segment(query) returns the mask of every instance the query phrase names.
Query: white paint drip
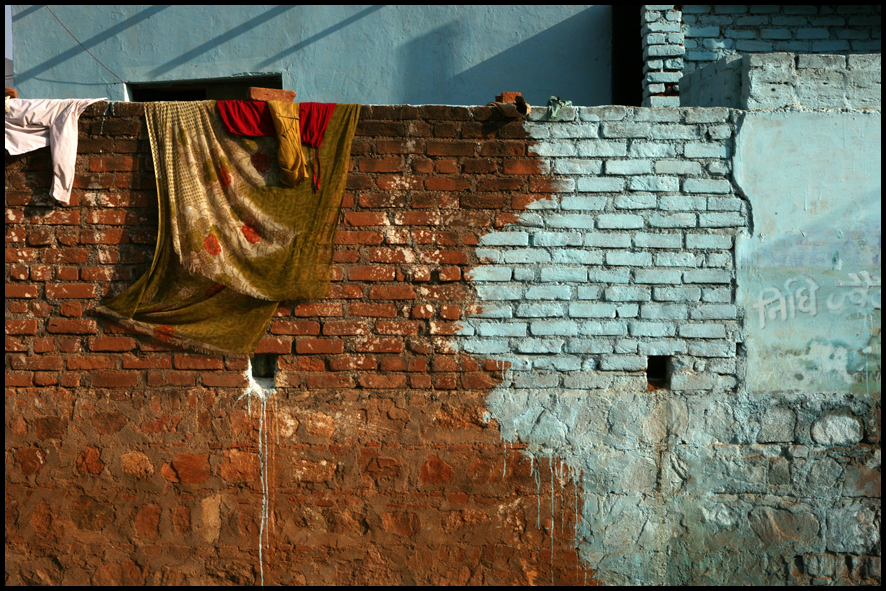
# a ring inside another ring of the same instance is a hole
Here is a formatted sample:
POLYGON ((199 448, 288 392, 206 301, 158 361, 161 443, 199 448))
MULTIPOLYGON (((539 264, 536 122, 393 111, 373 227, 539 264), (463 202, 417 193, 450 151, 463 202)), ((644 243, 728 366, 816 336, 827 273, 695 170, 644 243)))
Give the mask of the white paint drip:
POLYGON ((551 451, 549 459, 549 465, 551 473, 551 529, 550 533, 551 545, 551 575, 552 579, 551 584, 554 585, 554 570, 553 566, 554 550, 555 513, 554 504, 554 493, 555 489, 554 484, 554 462, 553 451, 551 451))
POLYGON ((508 447, 508 443, 509 442, 505 441, 504 450, 504 457, 503 468, 502 479, 506 478, 507 462, 508 447))
POLYGON ((539 462, 537 459, 535 463, 536 466, 535 477, 537 488, 537 529, 541 530, 540 517, 540 501, 541 493, 540 470, 539 462))
POLYGON ((269 396, 273 396, 275 415, 277 410, 275 382, 274 378, 256 378, 252 377, 251 357, 248 362, 246 373, 248 385, 243 394, 239 397, 238 401, 246 397, 249 417, 252 418, 251 400, 254 396, 260 401, 259 420, 259 435, 260 479, 262 490, 262 507, 260 517, 259 550, 259 560, 261 584, 264 587, 263 568, 263 548, 269 548, 269 536, 265 536, 269 514, 268 505, 268 495, 269 489, 265 458, 267 450, 267 401, 269 396))

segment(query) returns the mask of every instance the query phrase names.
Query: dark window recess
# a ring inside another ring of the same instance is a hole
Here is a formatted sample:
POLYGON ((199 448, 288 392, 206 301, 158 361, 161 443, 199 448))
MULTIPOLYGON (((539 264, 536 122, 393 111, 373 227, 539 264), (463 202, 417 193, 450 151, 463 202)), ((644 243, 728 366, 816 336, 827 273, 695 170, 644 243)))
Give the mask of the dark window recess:
POLYGON ((282 89, 282 75, 269 76, 237 77, 220 79, 130 84, 129 89, 131 102, 180 101, 219 100, 243 100, 247 98, 247 88, 252 87, 282 89))
POLYGON ((669 356, 649 356, 647 366, 647 381, 649 385, 655 388, 669 388, 671 379, 671 360, 669 356))
POLYGON ((642 5, 612 5, 612 105, 640 106, 643 98, 643 69, 644 65, 641 32, 642 5))
POLYGON ((264 353, 262 354, 254 354, 251 365, 253 378, 274 378, 277 367, 277 354, 264 353))

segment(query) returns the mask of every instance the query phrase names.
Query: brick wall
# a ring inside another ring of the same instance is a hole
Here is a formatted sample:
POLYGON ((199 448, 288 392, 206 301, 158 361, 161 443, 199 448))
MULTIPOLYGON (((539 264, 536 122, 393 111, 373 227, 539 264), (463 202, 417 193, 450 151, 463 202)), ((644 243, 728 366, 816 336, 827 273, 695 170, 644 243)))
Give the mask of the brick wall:
POLYGON ((879 583, 879 402, 868 397, 799 391, 752 399, 743 389, 742 317, 735 300, 735 235, 748 227, 750 212, 732 177, 732 155, 741 112, 728 109, 563 108, 555 121, 537 109, 526 122, 501 120, 486 107, 363 107, 337 239, 335 279, 324 301, 282 303, 258 351, 278 354, 277 394, 265 404, 241 398, 247 383, 245 360, 197 355, 127 331, 89 311, 108 294, 118 293, 147 269, 153 254, 157 205, 140 105, 90 106, 82 118, 77 180, 70 208, 51 203, 48 152, 7 158, 6 445, 7 583, 21 583, 346 583, 673 583, 879 583), (665 384, 648 380, 649 358, 665 359, 665 384))
POLYGON ((680 81, 680 101, 685 106, 721 106, 745 109, 770 109, 792 107, 796 105, 809 108, 839 108, 864 109, 879 108, 881 101, 881 54, 859 55, 795 55, 788 52, 762 55, 730 56, 687 74, 680 81))
MULTIPOLYGON (((680 77, 729 56, 778 52, 802 54, 854 54, 877 53, 881 51, 881 6, 875 5, 644 5, 641 20, 641 36, 644 54, 643 105, 655 107, 680 106, 680 77)), ((697 102, 684 103, 691 105, 703 106, 697 102)))
POLYGON ((364 107, 353 147, 352 167, 337 237, 335 279, 324 301, 282 303, 258 351, 278 354, 277 394, 263 415, 257 403, 239 399, 246 384, 246 359, 200 356, 127 331, 113 321, 89 313, 104 297, 120 292, 147 269, 153 256, 157 219, 156 195, 141 105, 99 103, 82 115, 75 187, 69 208, 53 203, 46 193, 51 179, 49 149, 6 159, 6 581, 10 583, 133 584, 258 583, 382 583, 592 583, 594 574, 579 562, 573 536, 579 493, 570 474, 555 457, 533 458, 502 442, 497 424, 485 417, 485 395, 501 379, 500 365, 458 351, 452 340, 458 321, 477 308, 464 272, 479 262, 474 249, 481 235, 514 219, 513 212, 548 192, 522 123, 497 120, 489 108, 364 107), (262 466, 268 478, 268 514, 262 573, 258 562, 262 501, 262 466), (259 423, 271 438, 264 463, 258 454, 259 423))

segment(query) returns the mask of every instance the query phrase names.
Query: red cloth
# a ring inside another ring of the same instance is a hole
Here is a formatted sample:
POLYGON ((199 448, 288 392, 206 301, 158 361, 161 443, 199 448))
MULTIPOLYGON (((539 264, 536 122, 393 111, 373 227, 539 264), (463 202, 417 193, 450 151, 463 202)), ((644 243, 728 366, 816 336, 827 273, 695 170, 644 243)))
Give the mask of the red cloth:
POLYGON ((335 103, 300 103, 299 111, 301 131, 301 138, 302 142, 316 148, 321 146, 325 133, 327 127, 336 105, 335 103))
POLYGON ((335 103, 300 103, 299 114, 301 130, 301 142, 315 148, 315 156, 312 161, 313 172, 312 177, 314 191, 319 190, 321 173, 320 167, 319 150, 324 138, 325 132, 336 105, 335 103))
MULTIPOLYGON (((217 105, 224 124, 232 134, 251 136, 272 136, 277 134, 267 103, 263 101, 241 100, 218 100, 217 105)), ((323 141, 328 124, 336 105, 335 103, 299 103, 299 121, 302 144, 307 144, 315 149, 315 156, 313 160, 313 191, 320 189, 320 163, 318 151, 323 141)))
POLYGON ((234 134, 249 136, 275 136, 276 132, 267 103, 263 101, 241 100, 218 100, 217 104, 222 120, 229 131, 234 134))

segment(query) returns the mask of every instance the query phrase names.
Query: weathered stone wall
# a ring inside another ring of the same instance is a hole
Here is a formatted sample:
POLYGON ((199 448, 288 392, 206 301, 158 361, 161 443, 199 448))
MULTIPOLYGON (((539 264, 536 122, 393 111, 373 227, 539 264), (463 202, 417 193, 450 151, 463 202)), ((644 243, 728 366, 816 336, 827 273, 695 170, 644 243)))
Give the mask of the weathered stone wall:
POLYGON ((865 109, 879 107, 881 103, 881 54, 855 55, 796 55, 789 53, 775 53, 727 57, 684 75, 680 80, 680 101, 683 106, 712 107, 717 106, 744 109, 772 109, 795 106, 814 108, 838 108, 865 109))
MULTIPOLYGON (((815 196, 841 191, 834 201, 855 203, 852 229, 842 249, 878 253, 879 228, 863 224, 861 219, 878 219, 879 196, 870 192, 868 179, 877 179, 878 134, 857 142, 851 130, 879 128, 879 112, 817 112, 830 131, 797 139, 813 145, 781 155, 776 144, 754 142, 755 164, 743 170, 744 185, 737 185, 733 174, 735 147, 750 113, 720 108, 702 109, 605 107, 564 111, 559 121, 526 123, 544 167, 557 175, 556 194, 531 204, 513 225, 482 237, 476 253, 489 262, 471 272, 485 311, 465 322, 461 347, 507 364, 506 376, 486 400, 505 440, 529 443, 528 451, 559 457, 582 478, 585 505, 576 543, 600 581, 611 584, 682 584, 835 582, 867 573, 879 577, 879 387, 865 388, 866 362, 874 385, 879 378, 879 312, 866 304, 858 321, 829 324, 823 313, 817 317, 823 339, 852 342, 856 323, 871 328, 851 360, 816 349, 805 351, 804 380, 770 380, 762 390, 750 378, 765 367, 747 364, 747 312, 738 306, 735 239, 747 236, 752 212, 785 201, 780 215, 826 225, 848 214, 815 196), (834 158, 826 172, 818 171, 822 158, 813 158, 791 187, 770 180, 818 150, 834 158), (666 388, 649 379, 651 357, 665 356, 671 373, 666 388), (861 375, 860 388, 830 390, 831 371, 861 375), (850 158, 861 145, 871 152, 871 161, 850 158), (810 213, 801 213, 804 196, 810 213)), ((781 262, 760 252, 744 261, 746 274, 781 262)), ((830 250, 827 242, 804 245, 799 235, 797 249, 810 258, 830 250)), ((760 221, 754 228, 760 242, 777 239, 760 221)), ((811 114, 785 112, 780 118, 800 121, 811 114)), ((878 278, 870 296, 879 302, 878 278)), ((766 371, 779 362, 767 359, 766 371)))
POLYGON ((6 549, 6 583, 330 583, 580 584, 585 582, 699 584, 880 582, 879 391, 849 397, 796 389, 777 396, 753 395, 746 390, 745 318, 737 303, 736 238, 753 224, 753 208, 733 177, 733 157, 744 114, 731 109, 564 108, 555 122, 536 112, 527 122, 501 120, 488 107, 363 107, 337 239, 336 279, 322 302, 283 302, 258 351, 278 355, 277 394, 264 408, 243 396, 246 362, 177 350, 89 313, 100 300, 125 288, 150 265, 156 233, 156 196, 140 105, 98 103, 81 117, 78 174, 70 208, 50 202, 49 150, 6 159, 6 549), (664 381, 648 380, 649 358, 665 361, 664 381))

